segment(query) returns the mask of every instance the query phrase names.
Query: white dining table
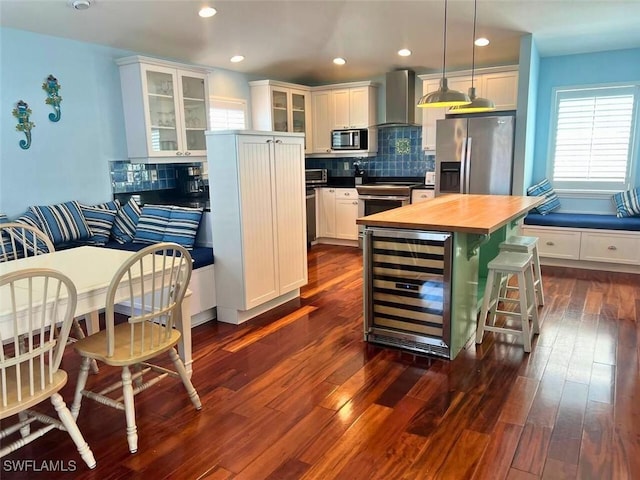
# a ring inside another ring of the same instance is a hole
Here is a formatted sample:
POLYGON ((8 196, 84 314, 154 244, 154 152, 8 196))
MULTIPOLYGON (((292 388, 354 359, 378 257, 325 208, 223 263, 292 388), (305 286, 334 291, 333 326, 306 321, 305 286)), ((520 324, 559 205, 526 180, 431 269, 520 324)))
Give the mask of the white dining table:
MULTIPOLYGON (((86 317, 88 335, 99 331, 99 312, 105 309, 107 290, 117 270, 137 252, 133 252, 90 246, 82 246, 31 257, 0 263, 0 275, 31 268, 45 268, 59 271, 71 279, 77 289, 77 305, 74 317, 86 317)), ((181 333, 181 339, 178 345, 179 354, 190 377, 192 372, 191 328, 190 300, 191 292, 187 290, 181 308, 181 314, 176 321, 176 327, 181 333)), ((150 262, 144 266, 142 274, 138 273, 130 279, 135 289, 141 289, 140 276, 144 282, 150 277, 154 267, 159 273, 163 268, 163 262, 150 262)), ((4 323, 10 321, 12 310, 7 299, 0 299, 0 330, 4 323)), ((128 288, 119 288, 115 298, 116 303, 128 299, 128 288)), ((27 296, 17 295, 17 311, 26 310, 27 296)))

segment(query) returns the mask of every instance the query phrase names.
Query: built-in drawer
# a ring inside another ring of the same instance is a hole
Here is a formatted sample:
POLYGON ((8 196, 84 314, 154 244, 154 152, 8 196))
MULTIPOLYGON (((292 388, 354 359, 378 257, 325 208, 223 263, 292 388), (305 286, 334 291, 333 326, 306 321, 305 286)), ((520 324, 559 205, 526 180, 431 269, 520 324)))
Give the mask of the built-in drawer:
POLYGON ((604 262, 631 264, 640 264, 640 236, 626 234, 582 232, 582 236, 580 252, 580 258, 584 260, 604 262))
POLYGON ((435 197, 435 193, 433 189, 413 189, 411 192, 411 204, 423 202, 435 197))
POLYGON ((540 257, 546 257, 578 260, 580 256, 581 235, 580 231, 566 230, 549 230, 542 228, 531 228, 524 225, 522 229, 524 235, 538 237, 538 249, 540 257))
POLYGON ((358 191, 354 188, 335 188, 335 195, 336 199, 353 199, 357 200, 358 196, 358 191))

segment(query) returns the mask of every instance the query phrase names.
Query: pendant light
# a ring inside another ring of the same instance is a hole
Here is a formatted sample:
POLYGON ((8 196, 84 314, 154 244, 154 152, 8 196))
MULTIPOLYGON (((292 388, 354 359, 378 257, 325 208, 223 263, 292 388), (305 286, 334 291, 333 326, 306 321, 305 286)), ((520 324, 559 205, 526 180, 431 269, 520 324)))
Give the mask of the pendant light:
POLYGON ((496 108, 494 102, 486 98, 476 97, 476 90, 474 86, 475 54, 476 19, 477 17, 477 0, 474 0, 474 12, 473 35, 472 63, 471 86, 469 89, 469 95, 471 103, 465 105, 452 107, 449 111, 449 113, 476 113, 494 111, 496 108))
POLYGON ((444 21, 443 64, 442 78, 440 83, 440 87, 437 91, 426 94, 420 99, 417 105, 418 107, 429 108, 451 107, 469 104, 471 100, 465 93, 449 89, 447 79, 445 75, 446 71, 446 38, 447 16, 447 0, 445 0, 444 21))

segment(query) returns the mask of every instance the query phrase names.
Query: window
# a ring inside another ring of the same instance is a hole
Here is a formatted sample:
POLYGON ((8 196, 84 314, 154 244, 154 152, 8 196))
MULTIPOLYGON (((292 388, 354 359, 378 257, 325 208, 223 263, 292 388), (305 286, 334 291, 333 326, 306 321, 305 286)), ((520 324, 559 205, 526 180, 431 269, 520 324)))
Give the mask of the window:
POLYGON ((210 99, 210 130, 246 129, 246 114, 247 108, 246 101, 242 99, 215 97, 213 95, 210 99))
POLYGON ((619 191, 630 186, 632 172, 636 131, 635 123, 638 109, 638 86, 616 86, 612 87, 568 89, 556 89, 553 116, 553 122, 550 134, 551 158, 548 175, 556 189, 591 191, 619 191))

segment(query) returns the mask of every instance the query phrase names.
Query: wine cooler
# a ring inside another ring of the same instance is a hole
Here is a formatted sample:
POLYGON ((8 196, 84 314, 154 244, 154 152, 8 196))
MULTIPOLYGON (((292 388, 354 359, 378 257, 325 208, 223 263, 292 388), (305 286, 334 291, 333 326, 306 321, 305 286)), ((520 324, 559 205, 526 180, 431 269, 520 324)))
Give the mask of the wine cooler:
POLYGON ((368 227, 364 233, 364 294, 365 324, 364 331, 365 341, 397 347, 417 352, 446 357, 450 357, 450 319, 452 238, 451 233, 375 228, 368 227))

